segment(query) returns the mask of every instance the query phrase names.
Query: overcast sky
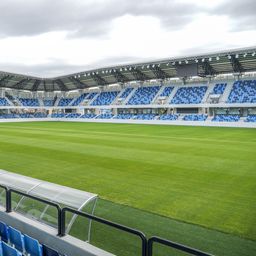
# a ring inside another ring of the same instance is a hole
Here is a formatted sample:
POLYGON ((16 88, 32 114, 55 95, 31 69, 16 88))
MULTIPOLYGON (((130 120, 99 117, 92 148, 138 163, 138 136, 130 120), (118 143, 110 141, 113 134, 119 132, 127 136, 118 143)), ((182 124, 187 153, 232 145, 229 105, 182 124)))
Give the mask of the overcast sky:
POLYGON ((252 46, 256 46, 256 0, 0 0, 0 70, 28 74, 43 77, 50 77, 82 71, 92 68, 118 64, 185 55, 252 46))

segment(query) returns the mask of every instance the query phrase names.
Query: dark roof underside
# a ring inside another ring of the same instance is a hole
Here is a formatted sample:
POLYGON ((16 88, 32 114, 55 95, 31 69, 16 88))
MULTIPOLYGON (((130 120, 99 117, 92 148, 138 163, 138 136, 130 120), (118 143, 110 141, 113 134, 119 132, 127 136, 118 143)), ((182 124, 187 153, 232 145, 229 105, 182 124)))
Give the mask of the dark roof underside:
POLYGON ((197 65, 198 72, 198 76, 204 77, 230 73, 235 73, 256 72, 256 46, 255 48, 243 49, 196 56, 177 58, 171 58, 163 60, 125 65, 115 66, 86 71, 61 77, 44 79, 40 78, 4 72, 0 72, 0 88, 8 88, 33 91, 67 91, 79 89, 84 89, 92 87, 118 83, 124 83, 132 81, 145 81, 155 79, 165 80, 165 79, 178 77, 177 70, 178 66, 184 65, 183 66, 192 64, 197 65))

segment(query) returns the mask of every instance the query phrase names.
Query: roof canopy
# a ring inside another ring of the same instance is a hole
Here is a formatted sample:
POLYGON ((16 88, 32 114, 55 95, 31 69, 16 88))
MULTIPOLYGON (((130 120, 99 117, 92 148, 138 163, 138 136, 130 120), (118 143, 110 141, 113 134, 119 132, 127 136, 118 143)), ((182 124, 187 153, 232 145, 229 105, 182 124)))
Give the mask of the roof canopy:
MULTIPOLYGON (((53 78, 41 78, 5 72, 0 72, 0 88, 9 88, 22 90, 39 91, 67 91, 80 89, 84 89, 97 86, 104 86, 109 84, 122 83, 133 81, 145 81, 155 79, 160 79, 164 80, 170 78, 185 77, 184 72, 182 76, 178 71, 180 66, 192 65, 192 64, 197 66, 197 75, 202 77, 230 73, 237 73, 252 72, 256 71, 256 47, 255 47, 204 54, 174 58, 170 58, 140 63, 133 63, 125 65, 121 65, 95 69, 59 77, 53 78)), ((188 72, 188 77, 190 76, 188 72)))
POLYGON ((97 195, 79 190, 47 182, 28 177, 13 173, 2 170, 0 170, 0 184, 9 188, 15 189, 28 194, 32 195, 63 205, 71 207, 75 209, 81 209, 87 203, 98 197, 97 195))

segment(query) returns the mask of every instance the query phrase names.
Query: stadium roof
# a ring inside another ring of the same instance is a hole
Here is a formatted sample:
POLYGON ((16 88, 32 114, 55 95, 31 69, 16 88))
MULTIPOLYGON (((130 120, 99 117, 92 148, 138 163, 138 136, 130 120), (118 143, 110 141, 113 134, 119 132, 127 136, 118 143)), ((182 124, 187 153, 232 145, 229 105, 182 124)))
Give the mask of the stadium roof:
POLYGON ((133 81, 145 81, 155 79, 165 80, 171 78, 191 76, 191 71, 196 69, 196 75, 203 77, 212 76, 221 74, 234 73, 241 74, 247 72, 252 72, 256 71, 256 47, 252 47, 248 48, 245 48, 205 54, 164 59, 140 63, 136 63, 114 66, 100 68, 53 78, 42 78, 4 72, 0 72, 0 88, 8 88, 33 91, 68 91, 80 89, 84 89, 97 86, 102 86, 119 83, 125 83, 133 81))

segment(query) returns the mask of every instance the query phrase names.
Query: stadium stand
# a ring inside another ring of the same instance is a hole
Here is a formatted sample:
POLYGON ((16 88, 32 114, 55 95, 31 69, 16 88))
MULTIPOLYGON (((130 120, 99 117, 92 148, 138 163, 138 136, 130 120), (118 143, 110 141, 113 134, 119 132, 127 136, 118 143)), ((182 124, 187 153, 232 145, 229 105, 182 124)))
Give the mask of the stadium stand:
POLYGON ((99 106, 110 105, 114 100, 118 94, 120 92, 116 91, 111 91, 109 92, 101 92, 97 97, 91 104, 93 106, 99 106))
POLYGON ((63 113, 54 113, 50 116, 53 118, 64 118, 65 116, 65 114, 63 113))
POLYGON ((134 119, 141 120, 152 120, 157 116, 154 114, 137 114, 139 115, 135 115, 134 118, 134 119))
POLYGON ((126 88, 120 96, 120 98, 125 99, 126 99, 131 92, 132 92, 133 88, 129 87, 130 88, 126 88))
POLYGON ((235 82, 228 98, 228 103, 256 103, 256 80, 246 80, 244 81, 237 81, 235 82))
POLYGON ((79 118, 81 114, 77 113, 70 113, 66 115, 65 118, 79 118))
POLYGON ((163 97, 168 97, 171 93, 174 87, 166 86, 168 87, 165 87, 161 94, 158 96, 163 97))
POLYGON ((136 92, 134 94, 129 100, 127 104, 128 105, 141 105, 150 104, 154 98, 160 88, 160 86, 153 86, 151 87, 141 87, 137 88, 136 92))
POLYGON ((204 121, 206 120, 208 116, 203 114, 200 115, 196 114, 188 114, 190 115, 185 115, 183 118, 184 121, 204 121))
POLYGON ((0 106, 9 106, 10 105, 6 99, 4 98, 0 98, 0 106))
POLYGON ((96 119, 112 119, 114 116, 115 115, 109 114, 101 114, 97 116, 96 119))
POLYGON ((81 101, 82 103, 83 101, 89 94, 88 93, 84 93, 76 99, 72 104, 72 106, 76 106, 80 105, 81 101))
POLYGON ((48 107, 52 107, 54 104, 54 100, 52 99, 47 99, 43 100, 43 102, 44 106, 48 107))
POLYGON ((19 100, 23 106, 31 107, 35 107, 39 106, 39 102, 38 99, 24 98, 19 98, 19 100))
POLYGON ((67 106, 72 102, 73 98, 61 98, 59 101, 58 106, 62 107, 67 106))
POLYGON ((172 104, 200 104, 206 92, 207 88, 207 86, 198 86, 196 87, 183 87, 179 88, 174 97, 171 101, 172 104))
POLYGON ((248 115, 245 121, 248 122, 256 122, 256 115, 248 115))
POLYGON ((39 241, 30 236, 26 234, 23 234, 18 230, 0 221, 0 239, 1 237, 0 246, 0 255, 3 256, 20 256, 24 255, 35 256, 61 256, 61 254, 57 251, 44 244, 40 244, 39 241))
POLYGON ((177 120, 179 117, 179 115, 175 114, 164 114, 160 116, 159 119, 160 120, 164 120, 168 121, 177 120))
POLYGON ((125 120, 132 119, 134 115, 132 114, 116 114, 118 115, 114 116, 114 119, 124 119, 125 120))
POLYGON ((213 89, 213 92, 211 93, 216 94, 223 94, 227 85, 227 83, 219 83, 215 85, 213 89))
POLYGON ((219 122, 238 122, 240 118, 240 116, 238 115, 216 115, 212 120, 212 121, 219 122))
POLYGON ((92 113, 86 113, 88 114, 81 115, 80 118, 88 119, 92 119, 96 117, 98 115, 96 115, 92 113))

